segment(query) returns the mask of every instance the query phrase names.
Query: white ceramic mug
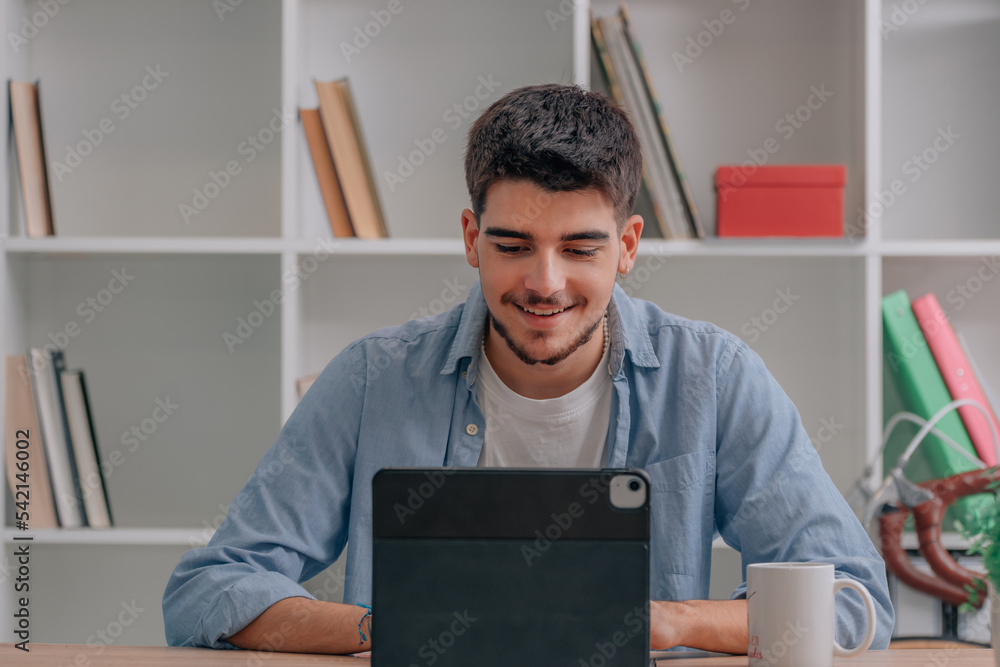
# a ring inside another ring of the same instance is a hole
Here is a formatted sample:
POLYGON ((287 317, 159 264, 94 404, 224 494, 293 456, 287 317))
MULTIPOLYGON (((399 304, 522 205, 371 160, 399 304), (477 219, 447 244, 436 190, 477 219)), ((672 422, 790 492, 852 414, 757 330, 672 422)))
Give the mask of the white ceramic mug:
POLYGON ((873 599, 865 587, 852 579, 835 579, 832 563, 786 562, 750 564, 747 568, 748 628, 749 632, 748 654, 750 667, 831 667, 834 655, 848 657, 861 654, 872 644, 876 629, 876 614, 873 599), (862 595, 867 613, 867 632, 861 643, 853 649, 846 649, 837 644, 834 637, 835 623, 835 593, 843 588, 850 588, 862 595))

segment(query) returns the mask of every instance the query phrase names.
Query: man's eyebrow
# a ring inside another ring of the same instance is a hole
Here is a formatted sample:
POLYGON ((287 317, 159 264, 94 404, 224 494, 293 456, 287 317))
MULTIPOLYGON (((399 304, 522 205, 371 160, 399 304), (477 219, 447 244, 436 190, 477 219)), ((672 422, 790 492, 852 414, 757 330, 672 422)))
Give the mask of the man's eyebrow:
POLYGON ((595 231, 591 231, 568 234, 561 236, 561 242, 584 241, 606 241, 610 239, 610 234, 604 231, 596 230, 595 231))
MULTIPOLYGON (((512 238, 527 241, 532 241, 533 237, 530 233, 499 227, 487 227, 483 232, 484 236, 491 238, 512 238)), ((606 241, 610 239, 610 235, 607 232, 599 230, 588 231, 566 234, 561 237, 561 242, 587 241, 606 241)))
POLYGON ((528 241, 533 240, 533 236, 528 233, 500 227, 495 227, 491 226, 486 228, 483 232, 484 236, 492 238, 511 238, 528 241))

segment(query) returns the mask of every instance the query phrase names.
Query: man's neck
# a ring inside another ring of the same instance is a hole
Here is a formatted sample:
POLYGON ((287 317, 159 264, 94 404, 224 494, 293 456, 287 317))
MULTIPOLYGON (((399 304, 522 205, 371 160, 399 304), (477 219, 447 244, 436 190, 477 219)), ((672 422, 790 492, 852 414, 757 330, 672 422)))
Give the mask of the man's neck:
POLYGON ((580 386, 592 376, 604 355, 604 329, 603 322, 589 341, 576 350, 566 359, 554 365, 539 364, 529 365, 520 360, 491 326, 488 330, 484 349, 491 366, 496 374, 509 389, 524 397, 539 400, 564 396, 580 386))

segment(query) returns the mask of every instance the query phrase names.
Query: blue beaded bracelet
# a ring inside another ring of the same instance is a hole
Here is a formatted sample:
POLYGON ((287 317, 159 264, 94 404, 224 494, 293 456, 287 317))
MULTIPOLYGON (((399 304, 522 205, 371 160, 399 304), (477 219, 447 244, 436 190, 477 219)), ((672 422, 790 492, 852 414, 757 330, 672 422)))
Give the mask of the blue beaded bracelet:
POLYGON ((371 623, 372 607, 361 603, 356 603, 356 605, 364 608, 367 610, 364 616, 360 620, 358 624, 358 629, 360 638, 359 642, 359 646, 361 646, 372 636, 371 627, 371 623), (362 626, 367 624, 368 635, 366 635, 362 626))

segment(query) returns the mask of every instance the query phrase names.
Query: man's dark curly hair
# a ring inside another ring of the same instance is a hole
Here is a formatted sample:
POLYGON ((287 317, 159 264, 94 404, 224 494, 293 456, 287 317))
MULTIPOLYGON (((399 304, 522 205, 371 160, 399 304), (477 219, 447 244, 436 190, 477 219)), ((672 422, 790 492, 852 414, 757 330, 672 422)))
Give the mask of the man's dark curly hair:
POLYGON ((604 96, 573 85, 544 84, 515 89, 490 106, 475 122, 469 132, 465 161, 465 175, 474 213, 478 221, 485 209, 487 191, 494 182, 506 179, 527 180, 550 192, 592 189, 601 192, 612 205, 619 231, 633 211, 641 180, 642 156, 636 132, 626 112, 604 96))

